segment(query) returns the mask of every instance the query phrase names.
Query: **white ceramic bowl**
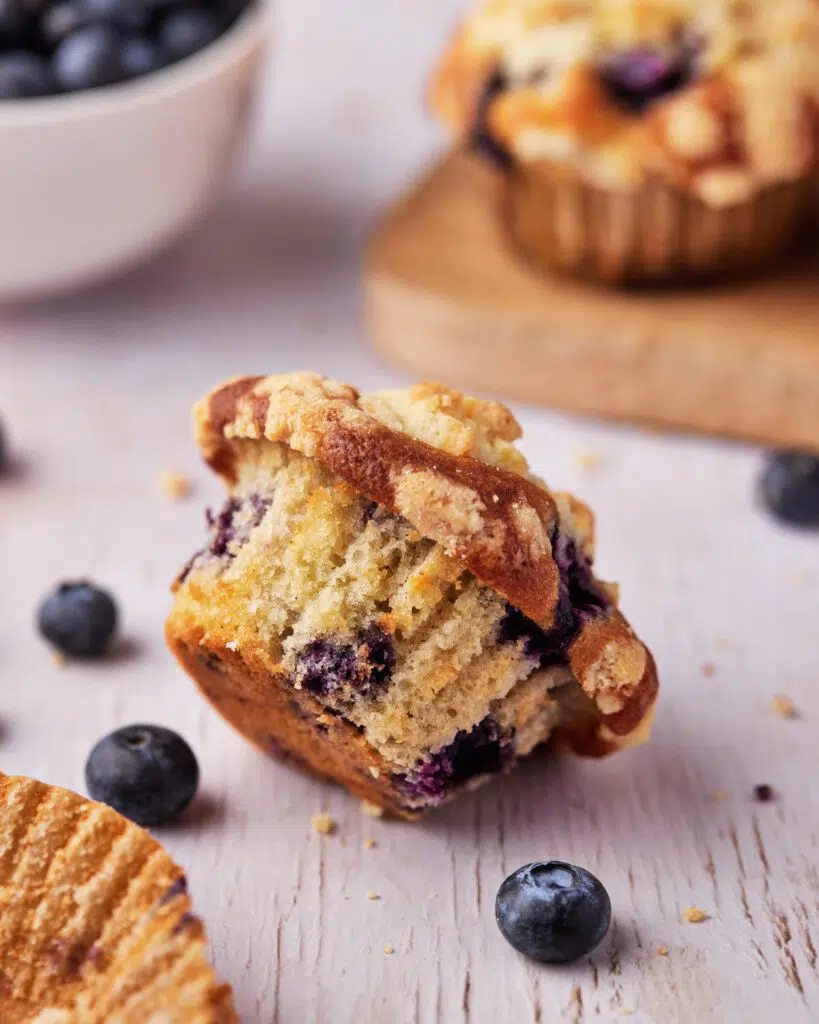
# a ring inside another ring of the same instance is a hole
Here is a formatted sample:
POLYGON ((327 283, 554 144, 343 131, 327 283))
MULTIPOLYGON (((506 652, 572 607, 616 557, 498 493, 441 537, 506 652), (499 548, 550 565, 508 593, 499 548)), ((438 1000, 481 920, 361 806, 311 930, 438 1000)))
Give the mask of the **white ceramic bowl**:
POLYGON ((31 100, 0 102, 0 301, 29 299, 94 283, 142 261, 184 233, 214 202, 242 145, 266 39, 269 10, 258 0, 225 35, 197 54, 173 66, 132 82, 83 93, 31 100))

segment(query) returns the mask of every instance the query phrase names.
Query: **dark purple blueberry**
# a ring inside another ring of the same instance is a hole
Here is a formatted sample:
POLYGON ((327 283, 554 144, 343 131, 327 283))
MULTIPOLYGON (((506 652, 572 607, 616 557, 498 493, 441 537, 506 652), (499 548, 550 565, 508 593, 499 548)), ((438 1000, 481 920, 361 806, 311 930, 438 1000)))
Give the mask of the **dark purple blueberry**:
POLYGON ((317 695, 325 696, 350 688, 357 697, 370 697, 374 688, 382 686, 388 682, 395 663, 395 651, 392 636, 376 623, 370 623, 353 643, 324 638, 312 641, 298 654, 296 676, 302 687, 317 695))
POLYGON ((430 804, 441 803, 453 788, 477 776, 502 772, 510 765, 512 757, 511 737, 502 737, 497 724, 491 717, 479 722, 469 733, 461 729, 449 745, 437 751, 418 763, 412 772, 397 779, 408 796, 415 799, 421 798, 430 804))
POLYGON ((0 100, 12 100, 37 97, 47 95, 52 87, 47 62, 36 54, 20 51, 0 55, 0 100))
POLYGON ((40 32, 42 37, 49 49, 55 49, 66 37, 89 24, 89 18, 81 0, 64 0, 64 2, 53 4, 45 9, 40 20, 40 32))
POLYGON ((602 60, 599 67, 600 78, 614 102, 628 113, 640 114, 654 102, 687 86, 696 75, 696 58, 699 47, 692 44, 690 40, 681 38, 665 52, 649 50, 611 53, 602 60))
POLYGON ((515 645, 521 648, 527 656, 538 661, 541 668, 565 660, 567 650, 577 635, 584 621, 605 612, 609 606, 609 601, 594 581, 589 561, 580 554, 574 541, 559 532, 553 539, 554 557, 560 573, 558 600, 552 628, 546 631, 524 615, 520 610, 510 604, 500 625, 499 638, 501 642, 515 645))
POLYGON ((607 892, 599 880, 583 868, 557 861, 544 863, 531 863, 517 870, 501 884, 495 903, 496 921, 503 935, 514 948, 526 956, 543 963, 568 963, 588 954, 601 943, 609 930, 611 919, 611 903, 607 892))
POLYGON ((792 450, 773 453, 769 457, 760 480, 759 493, 761 502, 776 519, 789 525, 804 528, 819 528, 819 456, 812 453, 792 450))
POLYGON ((498 71, 487 82, 481 94, 477 107, 471 137, 471 144, 474 149, 502 169, 507 169, 511 164, 511 156, 507 149, 498 142, 492 135, 488 126, 488 113, 493 100, 507 88, 506 77, 498 71))
POLYGON ((85 767, 85 777, 88 793, 94 799, 107 804, 137 824, 146 827, 164 824, 176 818, 191 802, 197 790, 199 779, 199 768, 195 755, 185 740, 171 730, 153 725, 132 725, 117 730, 100 740, 91 751, 85 767))
MULTIPOLYGON (((26 5, 20 0, 0 0, 0 46, 3 50, 7 50, 25 46, 29 32, 29 20, 26 5)), ((15 97, 2 97, 6 98, 17 98, 15 97)))
POLYGON ((211 43, 220 35, 222 27, 217 16, 210 11, 199 8, 186 7, 176 10, 172 10, 163 20, 159 28, 158 37, 160 46, 169 61, 177 61, 192 55, 211 43))
POLYGON ((104 23, 127 32, 138 32, 146 27, 148 19, 148 6, 141 0, 80 0, 83 8, 87 15, 87 20, 96 23, 104 23))
POLYGON ((161 53, 158 47, 148 40, 139 36, 133 36, 123 40, 121 57, 125 75, 129 78, 139 77, 158 69, 163 63, 161 53))
POLYGON ((105 86, 121 81, 125 75, 122 64, 120 39, 116 30, 107 25, 95 24, 77 30, 64 39, 55 52, 52 63, 55 81, 60 91, 69 92, 105 86))
POLYGON ((86 581, 61 584, 43 603, 39 611, 38 624, 41 634, 59 651, 70 656, 84 658, 93 658, 102 656, 108 648, 117 628, 118 614, 116 605, 110 594, 86 581))

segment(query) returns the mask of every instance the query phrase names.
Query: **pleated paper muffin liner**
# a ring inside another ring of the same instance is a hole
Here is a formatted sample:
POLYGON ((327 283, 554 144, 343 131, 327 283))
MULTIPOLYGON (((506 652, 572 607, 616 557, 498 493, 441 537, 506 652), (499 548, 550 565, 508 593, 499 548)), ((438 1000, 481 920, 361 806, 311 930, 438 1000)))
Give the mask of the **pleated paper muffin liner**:
POLYGON ((812 182, 802 180, 765 189, 747 201, 718 209, 654 177, 632 192, 607 190, 543 162, 535 164, 515 164, 507 178, 504 214, 515 243, 528 260, 539 268, 612 284, 670 284, 747 277, 775 266, 798 240, 811 207, 812 182))
POLYGON ((184 874, 152 836, 106 806, 32 779, 0 775, 0 1019, 5 1024, 233 1024, 238 1021, 229 986, 220 985, 205 955, 205 933, 201 921, 193 914, 184 874))

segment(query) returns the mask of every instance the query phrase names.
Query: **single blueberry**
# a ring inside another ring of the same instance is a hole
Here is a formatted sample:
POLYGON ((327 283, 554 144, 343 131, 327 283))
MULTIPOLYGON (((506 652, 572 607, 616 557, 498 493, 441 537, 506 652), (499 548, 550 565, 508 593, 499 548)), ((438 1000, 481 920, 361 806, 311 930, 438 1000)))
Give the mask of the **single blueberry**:
POLYGON ((40 31, 42 38, 49 50, 53 50, 69 35, 88 24, 90 20, 83 4, 78 0, 65 0, 45 8, 40 20, 40 31))
POLYGON ((157 46, 148 40, 139 36, 132 36, 124 40, 122 44, 122 62, 125 75, 129 78, 141 76, 158 69, 162 64, 161 54, 157 46))
POLYGON ((88 21, 105 23, 125 31, 138 32, 147 25, 149 13, 147 5, 143 0, 80 0, 88 21))
POLYGON ((171 11, 162 22, 159 28, 158 36, 160 45, 169 60, 174 61, 188 57, 208 45, 220 35, 222 27, 216 15, 209 11, 200 8, 187 7, 171 11))
POLYGON ((145 827, 164 824, 178 816, 191 802, 198 787, 199 769, 196 757, 184 739, 169 729, 152 725, 133 725, 116 730, 99 741, 92 749, 85 767, 85 777, 88 793, 94 799, 107 804, 137 824, 145 827))
POLYGON ((55 80, 60 90, 68 92, 106 86, 122 80, 124 73, 122 65, 120 38, 116 30, 104 24, 95 24, 80 29, 72 33, 60 43, 53 57, 53 72, 55 80))
POLYGON ((761 501, 774 517, 789 525, 805 528, 819 528, 819 455, 792 450, 773 453, 769 457, 760 480, 759 493, 761 501))
POLYGON ((494 138, 489 128, 488 121, 489 110, 493 102, 507 87, 507 82, 503 73, 499 71, 490 77, 483 89, 478 102, 471 133, 471 144, 475 150, 501 169, 506 170, 511 166, 512 158, 508 150, 494 138))
POLYGON ((0 56, 0 100, 31 98, 46 95, 51 91, 51 82, 46 61, 35 54, 22 51, 14 51, 0 56))
POLYGON ((544 963, 567 963, 587 954, 597 947, 607 934, 611 920, 611 903, 607 892, 598 879, 583 868, 557 861, 531 863, 517 870, 503 882, 498 892, 495 908, 497 924, 507 941, 522 954, 544 963))
POLYGON ((0 44, 4 50, 11 48, 22 46, 26 43, 30 27, 26 5, 20 0, 0 0, 0 44))
POLYGON ((86 581, 62 583, 42 604, 39 612, 38 623, 41 634, 58 650, 69 656, 93 658, 104 654, 116 630, 118 618, 117 607, 111 595, 86 581))
POLYGON ((601 61, 599 72, 601 80, 612 100, 628 113, 640 114, 656 101, 687 86, 696 75, 699 44, 686 38, 680 38, 667 52, 641 51, 617 52, 610 54, 601 61))

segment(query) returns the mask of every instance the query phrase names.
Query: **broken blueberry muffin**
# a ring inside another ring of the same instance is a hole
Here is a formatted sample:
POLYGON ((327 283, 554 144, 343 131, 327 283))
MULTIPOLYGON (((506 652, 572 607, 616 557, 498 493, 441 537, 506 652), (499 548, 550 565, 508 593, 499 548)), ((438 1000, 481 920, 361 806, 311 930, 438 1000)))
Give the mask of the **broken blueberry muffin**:
POLYGON ((707 0, 483 0, 458 30, 432 82, 432 103, 457 140, 491 157, 504 170, 506 211, 512 236, 522 251, 540 265, 611 282, 674 281, 747 272, 774 261, 794 240, 811 205, 819 161, 819 7, 814 0, 707 0))
POLYGON ((359 796, 410 818, 513 764, 551 736, 564 747, 597 756, 640 741, 646 736, 658 688, 653 660, 616 608, 616 589, 594 578, 592 516, 581 502, 546 490, 513 444, 521 430, 503 405, 471 399, 434 383, 362 396, 351 387, 307 373, 237 379, 213 391, 195 410, 198 439, 207 462, 224 478, 230 493, 222 512, 210 515, 207 543, 183 570, 175 584, 176 601, 167 625, 167 640, 180 662, 223 715, 262 749, 344 784, 359 796))

